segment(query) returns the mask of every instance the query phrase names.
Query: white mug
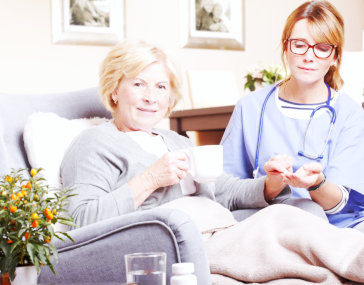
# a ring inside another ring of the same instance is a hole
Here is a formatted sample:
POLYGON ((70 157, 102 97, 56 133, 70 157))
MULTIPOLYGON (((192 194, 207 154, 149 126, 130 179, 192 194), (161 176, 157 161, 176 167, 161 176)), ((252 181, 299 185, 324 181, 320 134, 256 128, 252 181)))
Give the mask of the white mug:
POLYGON ((183 151, 187 154, 189 165, 189 169, 188 171, 196 182, 201 183, 210 182, 216 180, 216 178, 222 174, 223 170, 223 145, 203 145, 189 148, 183 151))

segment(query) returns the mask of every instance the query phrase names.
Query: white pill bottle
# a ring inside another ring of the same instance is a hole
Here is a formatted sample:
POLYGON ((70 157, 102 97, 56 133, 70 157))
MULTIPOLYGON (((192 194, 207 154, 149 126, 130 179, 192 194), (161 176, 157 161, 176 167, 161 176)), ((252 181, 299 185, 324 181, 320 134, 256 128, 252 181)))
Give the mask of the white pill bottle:
POLYGON ((194 274, 194 264, 192 263, 176 263, 172 265, 172 276, 170 281, 170 285, 197 285, 197 279, 195 275, 194 274))

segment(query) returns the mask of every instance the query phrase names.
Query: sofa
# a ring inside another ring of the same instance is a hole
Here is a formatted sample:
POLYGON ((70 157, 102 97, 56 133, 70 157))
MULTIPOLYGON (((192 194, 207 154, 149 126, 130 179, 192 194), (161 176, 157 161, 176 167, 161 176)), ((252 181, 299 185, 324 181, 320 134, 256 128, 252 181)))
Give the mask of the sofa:
MULTIPOLYGON (((204 285, 210 284, 210 274, 207 257, 204 250, 202 238, 196 226, 187 215, 180 211, 167 208, 157 208, 150 210, 137 212, 122 216, 116 217, 80 228, 69 230, 68 234, 73 238, 75 242, 67 240, 63 241, 58 240, 52 241, 58 250, 58 262, 53 261, 56 276, 46 267, 42 268, 38 277, 38 284, 55 284, 90 283, 99 284, 126 281, 124 259, 125 254, 134 252, 155 251, 163 251, 167 253, 167 284, 169 284, 172 264, 182 262, 193 262, 195 266, 195 272, 199 284, 204 285)), ((110 118, 110 114, 105 109, 101 102, 97 93, 97 88, 87 89, 69 92, 49 94, 0 94, 0 175, 4 175, 14 168, 31 168, 24 145, 23 134, 25 124, 30 116, 38 112, 50 112, 68 120, 82 118, 103 117, 110 118)))

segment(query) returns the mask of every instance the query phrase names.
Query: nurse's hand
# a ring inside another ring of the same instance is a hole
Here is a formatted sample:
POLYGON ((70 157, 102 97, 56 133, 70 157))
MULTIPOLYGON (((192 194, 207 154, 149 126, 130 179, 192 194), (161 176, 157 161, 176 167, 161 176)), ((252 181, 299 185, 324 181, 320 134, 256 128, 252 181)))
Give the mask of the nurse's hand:
POLYGON ((320 174, 322 171, 322 165, 316 162, 311 162, 313 163, 309 163, 305 164, 294 173, 287 173, 286 176, 289 185, 294 187, 301 188, 308 188, 316 184, 320 174))
POLYGON ((272 200, 274 198, 284 189, 287 184, 286 173, 292 173, 293 158, 287 155, 278 155, 269 159, 264 165, 264 169, 267 175, 265 183, 265 197, 266 201, 272 200))

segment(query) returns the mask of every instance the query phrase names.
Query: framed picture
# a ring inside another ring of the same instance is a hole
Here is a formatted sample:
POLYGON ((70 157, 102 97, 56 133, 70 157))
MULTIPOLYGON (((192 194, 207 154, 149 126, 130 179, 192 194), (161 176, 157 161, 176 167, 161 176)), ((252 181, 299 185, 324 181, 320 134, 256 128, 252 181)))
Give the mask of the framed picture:
POLYGON ((181 20, 181 24, 182 46, 189 48, 225 49, 234 50, 244 50, 244 19, 243 15, 244 9, 243 4, 243 0, 180 0, 181 20))
POLYGON ((124 0, 51 0, 52 18, 52 37, 53 43, 68 44, 84 44, 111 45, 121 41, 124 37, 124 22, 125 18, 124 11, 124 0))

